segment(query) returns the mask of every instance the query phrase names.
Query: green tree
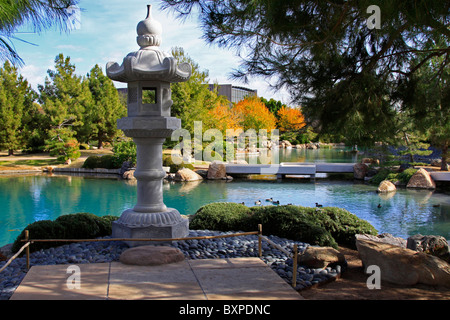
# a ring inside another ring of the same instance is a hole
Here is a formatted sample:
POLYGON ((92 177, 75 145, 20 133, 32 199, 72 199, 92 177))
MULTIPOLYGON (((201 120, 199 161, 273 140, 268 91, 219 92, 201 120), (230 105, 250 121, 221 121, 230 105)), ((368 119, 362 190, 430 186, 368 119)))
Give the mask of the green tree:
MULTIPOLYGON (((408 113, 418 131, 425 135, 430 143, 434 146, 442 150, 442 157, 441 170, 448 170, 450 138, 450 69, 447 64, 450 59, 450 55, 444 56, 434 56, 423 62, 414 75, 403 83, 400 92, 405 103, 404 112, 408 113)), ((430 46, 437 47, 437 45, 430 41, 430 46)), ((416 64, 421 63, 419 58, 416 64)))
MULTIPOLYGON (((187 130, 192 134, 194 133, 194 121, 202 121, 206 124, 211 122, 209 112, 220 103, 224 103, 224 96, 217 96, 217 93, 209 90, 207 82, 208 76, 208 71, 201 71, 199 66, 193 59, 186 55, 182 48, 177 47, 172 49, 172 55, 177 59, 179 63, 188 62, 192 67, 192 74, 189 80, 185 82, 175 83, 171 84, 172 96, 173 104, 171 108, 172 115, 181 119, 182 127, 187 130)), ((208 126, 204 126, 205 131, 208 126)))
MULTIPOLYGON (((47 122, 42 124, 46 127, 48 138, 46 141, 46 149, 50 151, 56 150, 60 154, 66 156, 67 152, 62 152, 61 145, 70 148, 78 144, 73 142, 72 139, 82 137, 81 130, 78 136, 77 131, 83 124, 83 118, 86 106, 93 102, 87 81, 83 81, 81 77, 75 74, 75 65, 71 64, 69 57, 65 58, 61 53, 55 58, 55 70, 48 70, 49 79, 47 76, 44 85, 39 85, 40 96, 40 100, 43 110, 46 115, 47 122), (68 146, 69 140, 71 142, 68 146)), ((75 152, 71 152, 74 156, 79 155, 75 152)))
POLYGON ((278 112, 283 106, 286 107, 288 107, 280 101, 278 101, 272 98, 269 100, 266 99, 262 97, 258 98, 264 103, 269 111, 279 120, 279 117, 278 112))
POLYGON ((250 75, 275 79, 275 88, 287 87, 295 104, 300 105, 307 119, 320 121, 322 134, 343 134, 351 144, 371 145, 376 141, 388 141, 398 133, 400 123, 397 118, 400 109, 406 102, 397 94, 403 82, 411 80, 424 64, 433 57, 443 57, 442 68, 448 68, 450 50, 450 2, 419 0, 413 2, 401 0, 379 1, 365 0, 331 1, 293 0, 282 1, 270 0, 247 0, 225 1, 203 0, 164 0, 163 8, 172 8, 181 18, 197 12, 207 42, 245 53, 241 66, 233 76, 246 80, 250 75), (372 5, 377 5, 380 10, 380 26, 374 28, 368 23, 371 13, 366 10, 372 5), (430 41, 436 44, 433 48, 430 41))
POLYGON ((114 138, 121 132, 117 128, 116 120, 127 115, 126 107, 120 100, 118 92, 113 83, 108 77, 104 75, 101 68, 96 64, 90 71, 87 76, 87 81, 92 97, 91 103, 86 104, 83 120, 84 124, 79 131, 84 135, 83 142, 87 142, 92 139, 97 141, 97 147, 101 149, 104 142, 113 142, 114 138))
POLYGON ((15 150, 24 148, 26 144, 27 122, 29 115, 28 113, 34 106, 33 102, 36 95, 29 84, 22 76, 18 74, 17 69, 8 62, 10 61, 5 61, 3 68, 0 68, 0 149, 7 149, 9 155, 13 155, 15 150))
POLYGON ((2 0, 0 6, 0 60, 8 60, 15 64, 24 64, 18 53, 15 50, 11 39, 17 39, 15 33, 18 27, 30 23, 36 33, 56 26, 58 29, 67 31, 67 22, 69 15, 66 9, 73 5, 77 4, 79 0, 48 0, 44 1, 32 0, 22 0, 8 1, 2 0))

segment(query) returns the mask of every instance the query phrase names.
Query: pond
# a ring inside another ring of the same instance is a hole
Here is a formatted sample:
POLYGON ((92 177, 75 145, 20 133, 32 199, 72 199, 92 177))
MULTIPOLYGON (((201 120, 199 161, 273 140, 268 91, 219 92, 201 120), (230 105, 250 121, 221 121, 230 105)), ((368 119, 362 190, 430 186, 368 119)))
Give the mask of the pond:
MULTIPOLYGON (((181 214, 192 214, 203 205, 212 202, 244 202, 249 206, 254 206, 255 200, 261 200, 263 205, 272 205, 265 198, 273 198, 281 203, 315 207, 316 202, 326 206, 334 206, 344 208, 361 218, 370 222, 380 233, 386 232, 405 238, 416 233, 441 235, 450 240, 450 194, 420 190, 399 189, 394 195, 385 196, 377 194, 375 186, 349 181, 335 181, 317 178, 315 182, 308 179, 288 179, 281 181, 253 181, 236 179, 230 182, 222 181, 210 181, 175 183, 164 182, 164 201, 167 206, 178 209, 181 214)), ((81 212, 90 212, 100 216, 107 215, 119 216, 125 209, 132 208, 136 202, 136 184, 123 180, 60 175, 42 175, 0 176, 0 246, 13 242, 19 233, 29 224, 37 220, 54 220, 60 215, 81 212)))

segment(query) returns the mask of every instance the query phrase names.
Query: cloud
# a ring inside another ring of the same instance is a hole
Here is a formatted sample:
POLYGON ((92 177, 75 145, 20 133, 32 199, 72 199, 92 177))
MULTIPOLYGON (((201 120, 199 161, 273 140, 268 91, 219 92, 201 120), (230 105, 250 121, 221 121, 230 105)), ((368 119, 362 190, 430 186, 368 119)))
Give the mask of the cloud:
POLYGON ((54 48, 62 50, 81 51, 84 50, 84 47, 80 46, 70 45, 72 44, 68 44, 66 45, 58 45, 54 48))
POLYGON ((41 66, 37 66, 32 64, 28 64, 24 66, 20 69, 20 73, 28 82, 34 90, 38 90, 38 84, 42 84, 43 85, 45 81, 45 77, 47 76, 47 70, 51 68, 52 66, 52 61, 48 62, 51 63, 46 67, 45 65, 41 66))

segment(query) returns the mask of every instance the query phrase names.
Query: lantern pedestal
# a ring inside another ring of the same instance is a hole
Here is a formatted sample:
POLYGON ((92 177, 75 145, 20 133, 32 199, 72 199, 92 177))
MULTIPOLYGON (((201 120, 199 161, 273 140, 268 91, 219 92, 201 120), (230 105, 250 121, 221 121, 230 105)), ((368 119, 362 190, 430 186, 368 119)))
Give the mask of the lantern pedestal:
MULTIPOLYGON (((127 136, 132 137, 137 147, 137 166, 134 175, 137 180, 137 202, 133 209, 125 210, 117 221, 113 222, 111 235, 115 238, 179 238, 186 237, 189 233, 188 219, 182 217, 176 209, 166 207, 163 201, 162 181, 166 174, 162 167, 162 146, 166 138, 170 136, 172 132, 180 127, 181 120, 173 117, 127 117, 118 120, 118 126, 127 136)), ((148 245, 152 243, 142 241, 127 241, 128 246, 148 245)))
MULTIPOLYGON (((176 209, 169 208, 164 212, 144 213, 135 211, 131 209, 124 211, 119 219, 112 224, 113 230, 112 237, 115 238, 142 239, 155 238, 159 239, 182 238, 188 236, 189 232, 189 226, 188 219, 182 217, 176 209)), ((141 241, 124 241, 130 247, 155 244, 156 242, 141 241)), ((157 243, 164 243, 164 241, 158 241, 157 243)))

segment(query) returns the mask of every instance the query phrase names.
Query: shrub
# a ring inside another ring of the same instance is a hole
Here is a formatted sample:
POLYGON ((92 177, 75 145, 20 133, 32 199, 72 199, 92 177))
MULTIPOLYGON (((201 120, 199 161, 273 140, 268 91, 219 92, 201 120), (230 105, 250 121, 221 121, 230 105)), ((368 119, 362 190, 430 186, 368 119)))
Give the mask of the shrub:
POLYGON ((89 156, 85 161, 82 166, 82 168, 86 168, 91 169, 98 168, 100 162, 100 158, 101 157, 93 155, 95 156, 89 156))
POLYGON ((238 230, 247 231, 255 231, 258 224, 262 224, 264 233, 304 242, 314 245, 337 247, 337 244, 355 248, 355 234, 377 234, 376 229, 366 221, 361 219, 344 209, 333 207, 325 207, 320 209, 298 206, 273 206, 253 207, 249 208, 243 205, 234 203, 213 203, 201 207, 192 218, 190 225, 191 229, 206 229, 224 231, 238 230))
POLYGON ((113 148, 114 156, 115 156, 114 161, 114 165, 118 168, 122 167, 123 162, 127 161, 131 162, 133 166, 136 165, 136 150, 137 148, 135 143, 131 140, 127 141, 124 141, 115 143, 113 148))
MULTIPOLYGON (((64 234, 63 226, 53 221, 47 220, 40 220, 42 221, 37 221, 27 226, 19 235, 14 242, 11 251, 15 253, 25 244, 21 240, 25 239, 25 230, 29 231, 30 238, 49 239, 61 239, 64 234)), ((39 242, 33 244, 29 247, 31 252, 49 248, 59 244, 55 242, 39 242)))
POLYGON ((328 231, 329 231, 338 244, 354 248, 355 248, 355 238, 356 234, 364 234, 377 235, 377 230, 368 222, 359 218, 355 215, 344 209, 335 207, 324 207, 318 210, 310 211, 308 213, 314 216, 314 220, 328 231))
POLYGON ((387 176, 392 172, 390 170, 386 168, 382 168, 379 172, 370 179, 370 183, 372 183, 378 185, 383 181, 386 180, 387 176))
MULTIPOLYGON (((73 214, 63 215, 53 221, 47 220, 37 221, 27 226, 16 239, 12 247, 12 252, 16 252, 25 244, 21 242, 25 237, 25 230, 29 230, 30 238, 33 239, 91 239, 111 235, 112 231, 112 222, 118 218, 114 216, 104 216, 100 217, 90 213, 77 213, 73 214)), ((30 247, 30 252, 66 244, 68 242, 35 242, 30 247)))
POLYGON ((193 165, 191 164, 185 164, 181 163, 183 164, 174 164, 170 165, 170 173, 175 173, 179 170, 183 168, 189 168, 187 169, 193 170, 195 169, 193 165))
POLYGON ((98 168, 112 169, 116 169, 121 167, 121 163, 118 167, 119 162, 116 156, 114 155, 107 155, 99 156, 93 155, 95 156, 89 156, 85 161, 82 167, 83 168, 87 168, 91 169, 98 168))
POLYGON ((99 162, 99 168, 112 169, 116 169, 120 168, 122 164, 118 165, 116 158, 116 156, 112 155, 104 155, 100 157, 99 162))
POLYGON ((164 155, 163 156, 163 166, 168 167, 170 167, 170 173, 175 173, 179 170, 183 168, 187 168, 193 170, 195 169, 193 165, 191 164, 182 163, 178 164, 173 163, 171 155, 166 155, 168 154, 164 155))
POLYGON ((380 181, 387 180, 388 180, 394 183, 395 182, 399 181, 403 184, 407 184, 409 180, 414 174, 417 170, 418 169, 410 168, 406 169, 402 172, 398 173, 399 172, 393 172, 386 168, 382 168, 370 181, 371 183, 378 184, 382 182, 380 181))
POLYGON ((274 235, 293 240, 306 242, 315 245, 337 247, 337 243, 326 229, 315 221, 312 216, 307 213, 307 211, 312 211, 315 209, 296 206, 267 206, 263 207, 252 207, 252 215, 247 219, 246 228, 251 227, 251 231, 255 229, 258 224, 263 224, 263 233, 274 235))
POLYGON ((403 172, 399 173, 398 177, 401 182, 405 184, 407 184, 412 176, 417 172, 417 169, 411 168, 407 168, 409 169, 405 169, 403 172))
POLYGON ((246 207, 245 205, 234 203, 213 203, 200 207, 190 222, 190 228, 195 229, 206 229, 224 231, 237 230, 245 219, 251 212, 250 208, 246 207))

